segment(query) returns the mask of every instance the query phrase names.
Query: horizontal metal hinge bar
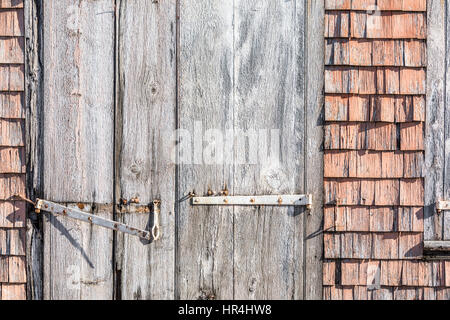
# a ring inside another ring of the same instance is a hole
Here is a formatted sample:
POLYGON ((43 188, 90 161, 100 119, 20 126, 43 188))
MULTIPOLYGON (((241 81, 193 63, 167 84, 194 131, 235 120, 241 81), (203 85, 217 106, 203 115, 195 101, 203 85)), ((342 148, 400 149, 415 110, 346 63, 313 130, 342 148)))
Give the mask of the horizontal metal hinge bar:
POLYGON ((35 206, 36 212, 40 212, 42 210, 53 214, 60 215, 85 222, 102 227, 136 236, 149 240, 151 239, 158 240, 160 236, 159 216, 160 212, 160 201, 154 201, 154 225, 152 232, 135 228, 122 223, 107 219, 72 208, 67 207, 57 203, 45 200, 37 199, 35 206))
POLYGON ((427 251, 450 251, 450 240, 448 241, 424 241, 424 250, 427 251))
POLYGON ((436 203, 436 210, 440 211, 449 210, 450 210, 450 201, 445 201, 441 200, 436 203))
POLYGON ((263 195, 259 196, 222 196, 200 197, 192 197, 192 205, 209 205, 232 206, 307 206, 309 210, 312 205, 312 195, 263 195))

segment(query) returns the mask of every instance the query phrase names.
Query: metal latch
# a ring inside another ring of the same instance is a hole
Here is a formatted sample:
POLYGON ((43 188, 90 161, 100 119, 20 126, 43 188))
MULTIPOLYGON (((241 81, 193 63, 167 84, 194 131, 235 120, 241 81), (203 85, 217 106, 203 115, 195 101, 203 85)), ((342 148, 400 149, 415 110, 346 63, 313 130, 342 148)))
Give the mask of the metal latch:
POLYGON ((450 210, 450 201, 447 201, 441 200, 436 203, 436 209, 438 213, 442 211, 445 211, 450 210))
POLYGON ((161 237, 159 217, 160 215, 160 206, 161 202, 158 200, 153 201, 154 225, 151 232, 150 231, 142 230, 126 225, 122 223, 107 219, 72 208, 67 207, 50 201, 37 199, 35 206, 36 213, 38 213, 42 210, 53 214, 65 216, 74 219, 79 220, 113 230, 118 231, 149 240, 157 240, 161 237))
POLYGON ((230 206, 306 206, 309 211, 312 207, 312 194, 306 195, 272 195, 250 196, 228 196, 192 197, 192 205, 200 205, 207 206, 211 205, 230 206))

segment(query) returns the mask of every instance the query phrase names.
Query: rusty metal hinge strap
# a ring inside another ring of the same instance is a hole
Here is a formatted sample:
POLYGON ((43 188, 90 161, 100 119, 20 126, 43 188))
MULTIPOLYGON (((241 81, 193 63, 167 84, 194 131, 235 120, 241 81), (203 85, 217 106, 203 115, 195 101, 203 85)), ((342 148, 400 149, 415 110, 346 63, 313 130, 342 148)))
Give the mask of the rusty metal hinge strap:
POLYGON ((102 227, 136 236, 144 239, 151 240, 151 239, 158 240, 161 235, 159 222, 160 208, 160 200, 153 201, 154 219, 154 226, 151 232, 146 230, 142 230, 129 226, 125 224, 104 218, 91 214, 72 208, 67 207, 57 203, 45 200, 37 199, 35 206, 36 212, 40 212, 42 210, 53 214, 60 215, 85 222, 102 227))

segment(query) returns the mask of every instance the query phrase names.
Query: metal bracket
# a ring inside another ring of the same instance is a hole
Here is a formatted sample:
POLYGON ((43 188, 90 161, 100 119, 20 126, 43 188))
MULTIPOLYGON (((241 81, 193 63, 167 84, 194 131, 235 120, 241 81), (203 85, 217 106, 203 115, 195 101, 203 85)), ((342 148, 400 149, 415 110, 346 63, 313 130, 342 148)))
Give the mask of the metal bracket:
POLYGON ((438 213, 442 211, 450 210, 450 201, 447 201, 441 200, 436 203, 436 209, 438 212, 438 213))
POLYGON ((37 199, 35 206, 36 213, 40 213, 41 210, 57 215, 67 216, 67 217, 96 225, 113 230, 125 233, 145 239, 150 240, 153 238, 156 242, 161 236, 159 221, 160 209, 160 201, 158 200, 153 201, 154 219, 154 226, 151 232, 150 231, 142 230, 126 225, 122 223, 107 219, 78 210, 61 205, 60 204, 45 200, 37 199))
POLYGON ((312 208, 312 194, 306 195, 274 195, 252 196, 222 196, 200 197, 192 197, 192 205, 199 205, 208 206, 212 205, 227 206, 306 206, 308 210, 312 208))

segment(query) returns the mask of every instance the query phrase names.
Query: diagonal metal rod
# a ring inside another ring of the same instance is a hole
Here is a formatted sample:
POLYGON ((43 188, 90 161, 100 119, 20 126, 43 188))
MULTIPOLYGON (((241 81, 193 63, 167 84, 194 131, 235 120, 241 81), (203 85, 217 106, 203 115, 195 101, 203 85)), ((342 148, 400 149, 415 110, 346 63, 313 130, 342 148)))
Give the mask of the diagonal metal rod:
MULTIPOLYGON (((158 240, 159 234, 152 235, 152 232, 135 228, 122 223, 107 219, 75 209, 64 206, 60 204, 45 200, 37 199, 35 207, 38 213, 42 210, 56 215, 60 215, 89 223, 113 230, 125 233, 145 239, 149 240, 151 239, 158 240)), ((154 206, 155 216, 159 214, 159 201, 154 201, 154 206)), ((158 230, 159 232, 159 225, 158 230)))

